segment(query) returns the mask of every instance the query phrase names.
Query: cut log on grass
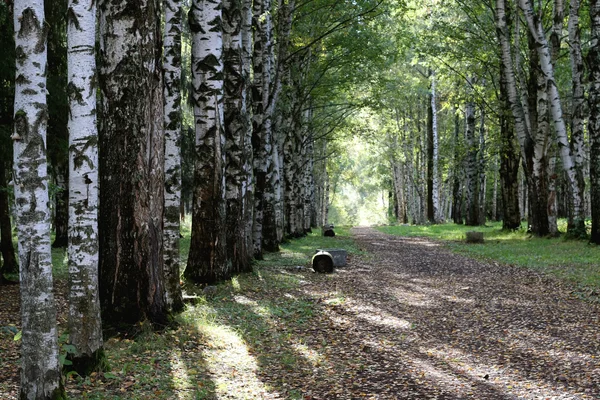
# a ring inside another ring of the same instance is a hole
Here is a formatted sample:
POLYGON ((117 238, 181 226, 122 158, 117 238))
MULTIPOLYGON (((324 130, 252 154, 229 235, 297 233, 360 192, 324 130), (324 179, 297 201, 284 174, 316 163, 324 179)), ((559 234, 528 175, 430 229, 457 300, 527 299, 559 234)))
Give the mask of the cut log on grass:
POLYGON ((483 232, 469 231, 471 232, 466 232, 466 242, 469 243, 484 243, 484 241, 483 232))
POLYGON ((326 237, 335 237, 334 226, 333 224, 328 224, 323 226, 322 227, 322 235, 326 237))
POLYGON ((331 249, 327 248, 329 249, 318 249, 317 248, 316 253, 324 252, 327 253, 331 255, 333 260, 333 265, 335 268, 340 267, 345 267, 347 264, 346 259, 347 261, 347 251, 343 249, 335 249, 331 248, 331 249))
POLYGON ((312 265, 315 272, 322 273, 332 273, 334 268, 334 264, 332 255, 326 252, 321 251, 314 255, 312 259, 312 265))

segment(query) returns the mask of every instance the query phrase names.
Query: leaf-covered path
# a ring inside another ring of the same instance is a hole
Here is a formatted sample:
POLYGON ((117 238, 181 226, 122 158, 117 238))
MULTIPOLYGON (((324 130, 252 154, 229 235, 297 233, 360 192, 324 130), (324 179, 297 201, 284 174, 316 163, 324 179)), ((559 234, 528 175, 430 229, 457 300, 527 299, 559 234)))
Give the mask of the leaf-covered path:
POLYGON ((331 317, 341 328, 340 337, 348 336, 355 346, 356 355, 365 366, 364 370, 349 378, 353 388, 347 399, 366 393, 376 398, 501 399, 575 399, 600 398, 600 315, 598 307, 575 299, 567 288, 550 279, 522 269, 475 261, 451 253, 429 240, 385 235, 369 228, 356 228, 354 232, 356 239, 369 255, 353 260, 351 267, 339 275, 338 285, 351 294, 344 304, 329 310, 331 317))
MULTIPOLYGON (((354 228, 353 234, 363 253, 351 257, 347 266, 330 275, 312 273, 309 268, 270 266, 221 286, 215 298, 188 308, 182 317, 184 322, 179 329, 148 336, 142 339, 112 338, 107 341, 107 352, 114 371, 82 380, 69 380, 67 388, 70 398, 109 399, 363 399, 600 399, 600 309, 571 295, 568 285, 523 269, 471 260, 452 253, 430 240, 386 235, 370 228, 354 228)), ((0 399, 17 398, 17 348, 10 333, 0 335, 0 399)), ((16 325, 14 301, 0 304, 0 316, 10 317, 16 325)), ((56 296, 65 297, 62 288, 56 296)))

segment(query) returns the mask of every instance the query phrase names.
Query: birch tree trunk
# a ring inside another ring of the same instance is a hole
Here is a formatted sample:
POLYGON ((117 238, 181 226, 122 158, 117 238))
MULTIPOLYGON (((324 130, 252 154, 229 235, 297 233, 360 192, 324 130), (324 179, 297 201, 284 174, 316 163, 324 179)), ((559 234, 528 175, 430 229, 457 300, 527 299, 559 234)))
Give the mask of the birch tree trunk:
POLYGON ((440 200, 439 165, 439 149, 437 113, 436 81, 435 71, 431 72, 431 115, 432 123, 431 127, 432 133, 431 142, 432 148, 432 188, 431 186, 432 194, 432 217, 434 223, 441 223, 440 212, 440 200))
POLYGON ((585 188, 585 180, 584 176, 586 155, 584 136, 585 104, 584 73, 584 64, 582 55, 579 20, 580 4, 580 0, 571 0, 570 3, 568 28, 572 85, 571 120, 571 147, 575 165, 577 179, 582 192, 585 188))
POLYGON ((182 9, 180 0, 163 0, 164 12, 164 55, 163 59, 164 77, 164 118, 165 140, 165 162, 164 167, 165 179, 163 229, 163 246, 165 293, 165 301, 167 309, 177 311, 183 310, 183 302, 180 281, 180 252, 179 247, 180 239, 181 175, 181 51, 182 9))
POLYGON ((541 70, 546 80, 547 88, 550 104, 550 108, 557 137, 559 151, 565 172, 568 178, 568 187, 570 200, 569 215, 568 234, 577 237, 583 237, 587 236, 585 229, 585 222, 583 213, 584 201, 584 193, 577 179, 577 167, 574 163, 569 144, 565 123, 563 118, 560 98, 554 75, 554 66, 553 68, 549 47, 540 21, 535 19, 533 7, 530 0, 519 0, 521 8, 523 9, 529 29, 535 40, 541 65, 541 70))
POLYGON ((590 50, 587 57, 588 65, 590 66, 589 77, 590 81, 589 100, 590 115, 588 128, 589 130, 590 154, 590 184, 592 225, 590 242, 600 245, 600 0, 590 0, 591 38, 590 50))
POLYGON ((252 36, 252 0, 243 0, 242 13, 242 45, 243 75, 247 81, 245 85, 246 91, 245 97, 246 105, 246 110, 244 123, 246 127, 243 140, 245 181, 243 183, 243 203, 245 248, 247 253, 247 257, 252 258, 253 254, 253 234, 254 212, 254 193, 255 189, 254 178, 254 159, 252 143, 253 128, 252 119, 252 87, 250 80, 252 65, 252 49, 253 45, 252 36))
POLYGON ((76 1, 69 1, 67 28, 68 34, 68 67, 69 119, 68 123, 69 139, 69 241, 68 249, 69 269, 69 339, 71 344, 75 346, 75 353, 70 355, 73 370, 84 376, 97 369, 104 361, 102 332, 98 286, 99 247, 98 236, 98 206, 99 202, 98 187, 98 134, 96 122, 96 84, 95 38, 96 10, 94 0, 76 1))
POLYGON ((98 4, 100 31, 100 57, 102 61, 99 78, 102 95, 102 117, 99 121, 100 145, 100 207, 99 211, 100 231, 100 297, 104 322, 132 324, 147 319, 156 324, 167 325, 167 311, 164 297, 162 220, 164 201, 164 111, 162 81, 162 40, 160 6, 159 0, 145 0, 137 2, 135 8, 127 0, 100 0, 98 4))
POLYGON ((59 361, 55 303, 54 299, 50 242, 50 224, 47 165, 46 156, 46 132, 48 115, 46 99, 46 35, 43 2, 16 0, 14 6, 15 49, 17 55, 14 105, 13 162, 13 174, 20 274, 22 333, 21 358, 21 378, 20 399, 34 400, 64 398, 59 361))
POLYGON ((514 230, 519 228, 521 223, 521 216, 519 206, 519 166, 521 159, 513 124, 511 124, 511 103, 508 97, 508 85, 506 79, 507 74, 505 70, 506 66, 502 61, 500 64, 500 103, 501 104, 499 121, 500 129, 500 147, 499 151, 500 165, 499 169, 500 183, 503 230, 514 230))
POLYGON ((249 126, 247 125, 246 82, 249 77, 243 65, 243 45, 242 41, 243 13, 243 5, 241 0, 223 0, 223 36, 224 70, 224 118, 226 142, 225 146, 226 158, 226 224, 227 256, 232 265, 234 272, 244 272, 250 270, 250 252, 247 247, 244 225, 244 208, 243 201, 246 196, 244 183, 249 179, 246 175, 244 153, 244 144, 249 126))
POLYGON ((459 114, 455 108, 454 110, 454 138, 453 145, 454 149, 453 166, 454 172, 452 186, 452 219, 455 224, 463 224, 462 208, 463 202, 463 189, 462 185, 463 167, 463 161, 460 155, 460 141, 459 114))
POLYGON ((480 110, 479 147, 477 164, 478 176, 478 215, 479 225, 485 225, 486 221, 486 163, 486 149, 485 126, 485 110, 483 106, 480 110))
POLYGON ((465 120, 466 127, 465 136, 467 156, 465 165, 466 183, 466 207, 465 224, 469 226, 475 226, 479 225, 478 210, 479 212, 478 201, 478 189, 477 191, 478 180, 477 157, 478 147, 475 140, 475 105, 472 100, 468 100, 465 109, 465 120))
POLYGON ((189 22, 192 35, 192 79, 194 103, 194 112, 196 135, 196 160, 194 178, 194 197, 191 244, 187 267, 185 271, 185 277, 194 282, 211 283, 228 278, 231 273, 231 265, 227 257, 226 243, 225 186, 225 158, 224 147, 225 143, 223 105, 223 66, 222 1, 194 0, 189 13, 189 22))

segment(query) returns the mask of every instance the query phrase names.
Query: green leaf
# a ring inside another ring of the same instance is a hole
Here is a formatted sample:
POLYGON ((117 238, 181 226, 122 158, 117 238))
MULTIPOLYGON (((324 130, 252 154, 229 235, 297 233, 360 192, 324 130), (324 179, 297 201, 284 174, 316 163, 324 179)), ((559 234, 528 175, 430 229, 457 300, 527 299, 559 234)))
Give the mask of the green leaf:
POLYGON ((17 341, 21 340, 22 336, 22 331, 18 331, 15 335, 13 339, 15 341, 17 341))

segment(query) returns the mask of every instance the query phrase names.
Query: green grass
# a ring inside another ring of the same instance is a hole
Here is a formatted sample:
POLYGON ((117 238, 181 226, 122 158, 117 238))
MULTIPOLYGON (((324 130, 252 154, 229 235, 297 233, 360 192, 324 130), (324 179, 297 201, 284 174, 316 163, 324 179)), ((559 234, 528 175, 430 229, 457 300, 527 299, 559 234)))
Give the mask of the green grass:
MULTIPOLYGON (((280 392, 290 399, 302 399, 301 391, 287 386, 286 380, 273 379, 267 384, 253 371, 281 369, 285 375, 301 370, 311 370, 308 364, 325 362, 317 355, 302 353, 304 339, 297 337, 293 332, 311 324, 318 316, 314 300, 302 291, 307 279, 328 281, 331 275, 312 273, 307 267, 297 270, 297 266, 308 267, 317 248, 345 248, 351 255, 361 252, 351 239, 348 227, 338 227, 334 238, 320 236, 320 231, 283 243, 279 253, 266 253, 263 260, 254 262, 253 272, 241 274, 217 285, 217 293, 210 299, 200 298, 175 317, 177 328, 161 332, 152 332, 148 324, 141 324, 135 337, 125 335, 105 340, 105 351, 112 371, 85 378, 69 376, 67 387, 72 398, 103 399, 132 399, 161 398, 210 399, 234 394, 237 399, 260 399, 264 390, 280 392), (243 387, 238 387, 240 377, 219 375, 238 370, 247 377, 243 387)), ((67 272, 65 251, 56 248, 53 252, 54 273, 55 279, 67 279, 67 272)), ((181 255, 182 267, 187 260, 191 229, 189 220, 182 224, 181 255)), ((343 295, 335 292, 327 302, 340 303, 344 301, 343 295)))
POLYGON ((356 246, 350 236, 350 227, 343 226, 335 228, 336 237, 325 237, 321 236, 320 231, 316 230, 305 237, 288 241, 281 244, 279 253, 268 253, 264 254, 264 260, 257 262, 256 266, 307 266, 310 262, 312 257, 315 253, 315 249, 330 248, 341 248, 347 250, 349 254, 354 253, 360 253, 360 250, 356 246))
MULTIPOLYGON (((420 226, 387 226, 377 227, 380 231, 394 235, 426 237, 445 242, 446 246, 455 252, 480 259, 493 260, 502 263, 524 267, 550 274, 584 287, 600 288, 600 246, 590 244, 586 241, 576 240, 568 240, 562 237, 554 238, 544 238, 534 237, 526 233, 525 229, 514 231, 501 231, 501 223, 494 223, 484 227, 468 227, 463 225, 447 224, 420 226), (467 244, 464 240, 466 231, 476 231, 483 232, 485 243, 481 244, 467 244)), ((564 230, 565 221, 560 221, 559 229, 564 230)))

